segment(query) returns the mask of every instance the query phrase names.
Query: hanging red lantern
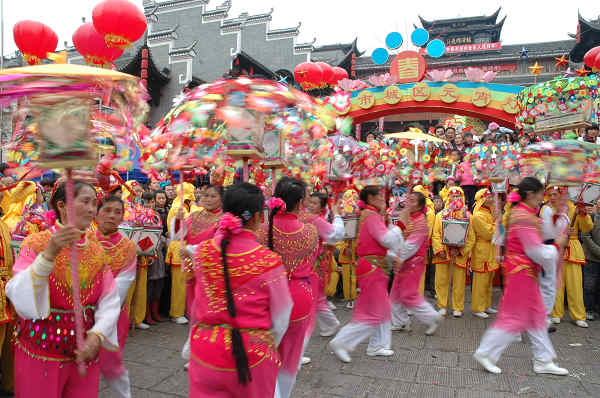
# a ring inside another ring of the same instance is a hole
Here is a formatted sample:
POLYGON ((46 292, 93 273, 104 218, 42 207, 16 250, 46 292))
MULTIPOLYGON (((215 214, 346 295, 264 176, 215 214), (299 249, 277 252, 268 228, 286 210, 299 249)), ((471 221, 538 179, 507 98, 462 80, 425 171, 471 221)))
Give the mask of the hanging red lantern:
POLYGON ((332 77, 329 83, 332 87, 336 86, 340 80, 347 79, 349 75, 347 71, 343 68, 339 67, 333 67, 332 70, 333 72, 332 77))
POLYGON ((23 55, 24 60, 30 65, 40 64, 43 59, 47 58, 47 52, 55 52, 58 42, 58 38, 55 32, 48 26, 40 22, 28 20, 23 20, 14 25, 13 30, 13 35, 15 43, 23 55))
POLYGON ((123 50, 119 48, 107 46, 103 36, 97 31, 92 23, 85 23, 76 30, 72 37, 73 43, 77 51, 84 57, 85 61, 88 65, 101 66, 106 66, 111 64, 115 60, 120 57, 123 52, 123 50))
POLYGON ((103 35, 107 46, 112 47, 117 47, 123 49, 129 46, 143 35, 146 29, 146 19, 142 11, 134 4, 127 0, 104 0, 93 9, 92 17, 94 26, 99 33, 103 35))
POLYGON ((305 62, 296 66, 294 70, 294 76, 296 80, 304 90, 312 90, 318 88, 321 81, 322 72, 321 68, 317 64, 310 62, 305 62))
POLYGON ((596 63, 595 64, 595 60, 598 54, 600 54, 600 46, 597 46, 592 48, 586 52, 583 59, 585 64, 586 65, 591 68, 595 67, 596 63))
POLYGON ((593 61, 589 67, 593 69, 592 70, 600 70, 600 50, 595 56, 594 60, 593 61))
POLYGON ((320 89, 321 88, 327 87, 333 75, 333 71, 331 66, 328 64, 324 62, 316 62, 316 63, 321 69, 322 73, 321 80, 318 85, 320 89))

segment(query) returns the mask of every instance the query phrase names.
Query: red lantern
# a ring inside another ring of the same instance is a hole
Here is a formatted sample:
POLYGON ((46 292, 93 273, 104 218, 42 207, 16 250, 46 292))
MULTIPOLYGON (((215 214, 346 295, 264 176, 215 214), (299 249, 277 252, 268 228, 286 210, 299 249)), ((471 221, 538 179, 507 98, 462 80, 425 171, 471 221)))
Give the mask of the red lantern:
POLYGON ((600 54, 600 46, 596 46, 586 52, 583 59, 584 59, 585 66, 586 65, 591 68, 595 67, 596 63, 595 64, 595 60, 598 54, 600 54))
POLYGON ((104 36, 107 46, 112 47, 118 47, 122 49, 128 47, 142 36, 146 29, 146 18, 140 9, 134 4, 126 0, 104 0, 93 9, 92 17, 94 26, 98 32, 104 36))
POLYGON ((58 38, 55 32, 49 27, 42 23, 35 21, 25 20, 17 23, 13 28, 13 34, 15 43, 23 55, 24 60, 30 65, 40 64, 42 60, 46 58, 48 52, 54 52, 57 46, 58 38))
POLYGON ((591 65, 588 65, 593 69, 600 70, 600 52, 598 52, 595 57, 591 65))
POLYGON ((72 37, 73 43, 78 52, 84 57, 85 61, 88 65, 103 66, 109 65, 123 53, 122 49, 114 47, 107 47, 103 36, 99 33, 97 31, 92 23, 85 23, 76 30, 72 37))
POLYGON ((322 72, 321 68, 317 64, 310 62, 305 62, 296 66, 294 70, 294 75, 296 80, 304 90, 310 90, 318 88, 322 80, 322 72))
POLYGON ((320 89, 321 88, 327 87, 330 81, 333 76, 333 72, 332 67, 328 64, 324 62, 316 62, 317 65, 321 68, 322 72, 321 80, 318 85, 320 89))
POLYGON ((332 87, 337 85, 340 80, 347 79, 348 77, 348 73, 344 68, 338 67, 334 67, 332 68, 333 74, 332 78, 329 83, 332 87))

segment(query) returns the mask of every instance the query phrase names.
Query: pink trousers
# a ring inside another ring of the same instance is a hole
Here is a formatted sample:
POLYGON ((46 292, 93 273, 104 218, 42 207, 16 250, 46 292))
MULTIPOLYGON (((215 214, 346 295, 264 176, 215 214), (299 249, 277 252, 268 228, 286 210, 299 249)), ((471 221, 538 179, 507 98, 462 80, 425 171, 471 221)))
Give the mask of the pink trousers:
POLYGON ((277 364, 273 361, 266 359, 256 366, 251 368, 251 373, 252 381, 245 386, 239 385, 237 371, 221 371, 212 369, 199 364, 192 359, 188 370, 189 386, 189 393, 188 397, 193 398, 262 398, 274 396, 276 380, 278 369, 277 364))
POLYGON ((63 362, 45 361, 33 358, 27 354, 17 345, 15 349, 15 398, 31 398, 35 397, 52 398, 98 398, 100 367, 98 361, 88 363, 85 376, 81 377, 78 372, 77 367, 74 361, 63 362))
POLYGON ((109 380, 118 378, 125 372, 125 368, 123 364, 123 359, 122 354, 125 345, 130 323, 129 322, 129 310, 124 306, 120 314, 117 324, 117 330, 119 345, 119 351, 109 351, 102 347, 99 352, 100 367, 101 373, 105 379, 109 380))

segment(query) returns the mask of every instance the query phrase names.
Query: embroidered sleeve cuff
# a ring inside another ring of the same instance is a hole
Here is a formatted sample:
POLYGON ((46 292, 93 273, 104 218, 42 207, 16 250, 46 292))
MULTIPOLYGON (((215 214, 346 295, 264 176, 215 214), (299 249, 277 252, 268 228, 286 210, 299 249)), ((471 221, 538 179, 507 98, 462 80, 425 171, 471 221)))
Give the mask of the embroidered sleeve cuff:
POLYGON ((32 265, 32 277, 39 279, 46 279, 52 271, 54 266, 54 262, 49 261, 44 258, 43 254, 39 254, 34 261, 32 265))

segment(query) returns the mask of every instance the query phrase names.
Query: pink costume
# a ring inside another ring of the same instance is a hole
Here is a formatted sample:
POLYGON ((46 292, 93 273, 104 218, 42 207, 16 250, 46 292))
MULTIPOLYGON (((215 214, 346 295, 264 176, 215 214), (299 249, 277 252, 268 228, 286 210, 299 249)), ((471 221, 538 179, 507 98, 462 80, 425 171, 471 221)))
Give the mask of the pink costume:
POLYGON ((112 351, 101 349, 99 355, 101 373, 108 384, 118 396, 124 398, 131 397, 130 381, 128 373, 123 364, 123 359, 122 355, 129 329, 129 305, 126 301, 130 287, 136 277, 137 255, 135 244, 122 236, 119 231, 109 236, 104 236, 97 230, 96 237, 104 249, 108 263, 112 271, 121 305, 121 310, 117 325, 117 330, 119 345, 119 351, 112 351))
MULTIPOLYGON (((310 215, 305 215, 305 221, 312 224, 316 227, 319 237, 319 254, 314 266, 316 273, 312 273, 313 279, 310 285, 318 287, 316 303, 316 320, 322 335, 326 337, 334 334, 340 323, 335 315, 330 308, 325 294, 326 276, 331 268, 331 251, 327 249, 325 245, 332 245, 344 238, 344 225, 341 216, 335 216, 333 224, 328 223, 322 216, 310 215)), ((310 332, 308 337, 310 339, 310 332)))
MULTIPOLYGON (((291 296, 294 304, 291 314, 289 327, 278 348, 282 363, 282 367, 277 377, 277 398, 286 398, 290 396, 294 385, 309 332, 314 324, 315 303, 317 294, 317 286, 312 285, 310 281, 316 281, 317 277, 312 267, 318 254, 318 234, 315 225, 300 222, 297 215, 287 212, 275 214, 273 222, 273 233, 274 251, 282 256, 283 263, 287 271, 291 296)), ((260 238, 261 242, 266 245, 268 241, 268 225, 263 225, 260 238)))
POLYGON ((358 264, 356 270, 357 284, 360 289, 360 293, 356 299, 351 322, 343 327, 331 342, 331 346, 337 346, 347 351, 353 351, 359 343, 369 337, 367 353, 372 354, 383 349, 391 349, 391 309, 388 294, 388 285, 389 281, 386 255, 388 250, 399 251, 403 241, 402 234, 398 227, 387 228, 382 217, 374 207, 368 206, 360 212, 359 227, 357 248, 358 264))
POLYGON ((548 335, 546 325, 546 309, 540 291, 538 280, 538 275, 543 268, 547 272, 554 269, 558 254, 556 248, 552 245, 543 245, 538 227, 540 223, 535 210, 520 202, 509 213, 506 242, 506 256, 502 266, 505 279, 505 287, 499 306, 499 311, 493 324, 485 333, 475 354, 486 358, 495 364, 500 357, 503 351, 525 331, 528 333, 535 360, 545 363, 553 361, 556 355, 548 335))
MULTIPOLYGON (((194 211, 191 215, 186 218, 183 231, 185 238, 186 245, 189 246, 190 252, 194 252, 195 246, 204 241, 213 238, 218 223, 222 215, 222 209, 213 212, 203 209, 198 211, 194 211)), ((192 273, 186 273, 186 307, 191 318, 194 312, 191 306, 194 300, 195 280, 192 273)))
POLYGON ((405 232, 404 241, 399 253, 394 253, 403 263, 399 271, 396 270, 390 297, 392 312, 392 328, 405 329, 410 328, 410 319, 407 310, 411 310, 419 321, 431 326, 439 320, 440 316, 419 290, 422 275, 425 270, 429 229, 424 212, 420 212, 411 216, 405 232))
POLYGON ((191 342, 191 358, 189 370, 190 398, 254 398, 273 397, 278 369, 281 365, 277 347, 286 331, 292 306, 286 275, 279 256, 259 244, 252 232, 246 230, 232 236, 227 249, 227 260, 230 283, 236 310, 236 318, 231 318, 227 309, 226 291, 221 256, 220 241, 215 238, 198 244, 194 257, 194 273, 196 277, 195 311, 191 342), (239 383, 231 343, 231 327, 238 328, 242 334, 251 374, 251 380, 245 387, 239 383))
MULTIPOLYGON (((42 255, 56 226, 49 230, 31 235, 24 240, 19 257, 13 267, 14 277, 6 284, 6 293, 15 307, 19 318, 15 348, 15 397, 20 398, 40 397, 55 398, 79 398, 98 397, 100 367, 98 358, 88 362, 85 376, 81 377, 74 362, 75 330, 71 290, 70 248, 62 249, 54 262, 47 261, 42 255)), ((87 232, 78 244, 79 274, 81 285, 81 299, 84 310, 84 327, 88 334, 93 333, 99 336, 105 349, 118 351, 117 325, 120 311, 120 299, 113 275, 106 263, 105 254, 93 231, 87 232)))

